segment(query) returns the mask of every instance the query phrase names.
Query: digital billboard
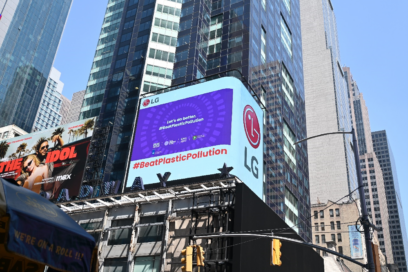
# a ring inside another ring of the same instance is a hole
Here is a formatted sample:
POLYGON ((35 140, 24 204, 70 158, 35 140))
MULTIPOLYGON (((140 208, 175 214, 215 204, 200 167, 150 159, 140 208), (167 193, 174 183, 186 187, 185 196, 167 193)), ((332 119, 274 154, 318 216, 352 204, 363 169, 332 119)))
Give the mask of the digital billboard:
POLYGON ((0 177, 15 179, 21 186, 40 194, 49 200, 60 200, 61 195, 79 196, 82 179, 84 171, 90 143, 95 123, 94 117, 92 118, 63 125, 50 129, 20 136, 2 141, 0 139, 0 177))
MULTIPOLYGON (((361 233, 356 230, 356 226, 352 225, 354 226, 348 226, 349 233, 351 258, 356 259, 360 259, 364 257, 363 251, 363 247, 361 233)), ((360 226, 357 227, 360 229, 360 226)))
POLYGON ((213 174, 218 173, 217 169, 222 167, 224 163, 235 168, 230 173, 246 183, 262 199, 263 179, 263 149, 261 144, 263 140, 263 112, 241 81, 232 77, 226 77, 165 93, 141 99, 134 137, 125 190, 140 189, 145 185, 159 182, 158 174, 171 173, 171 177, 169 181, 213 174))

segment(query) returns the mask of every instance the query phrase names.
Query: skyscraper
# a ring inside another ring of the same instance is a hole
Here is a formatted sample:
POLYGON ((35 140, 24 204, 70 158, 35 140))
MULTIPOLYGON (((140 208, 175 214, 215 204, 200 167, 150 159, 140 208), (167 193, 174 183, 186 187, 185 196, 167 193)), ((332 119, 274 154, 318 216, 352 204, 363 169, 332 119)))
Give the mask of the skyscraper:
POLYGON ((0 23, 0 127, 14 124, 26 131, 32 131, 34 121, 55 56, 58 47, 71 5, 72 0, 54 1, 50 0, 40 1, 2 0, 0 4, 2 15, 0 23))
POLYGON ((217 77, 219 73, 234 69, 226 75, 246 78, 266 106, 264 157, 265 178, 264 183, 264 200, 280 217, 285 219, 306 240, 310 241, 310 206, 306 144, 294 146, 295 141, 306 137, 299 0, 287 0, 279 2, 256 0, 209 1, 205 0, 132 0, 127 2, 110 0, 108 6, 82 108, 80 118, 87 118, 99 114, 99 126, 113 124, 107 146, 108 154, 103 165, 103 181, 124 180, 131 137, 140 93, 152 92, 164 88, 211 76, 217 77))
POLYGON ((62 121, 62 124, 70 123, 79 120, 79 117, 82 105, 83 99, 85 94, 85 90, 77 92, 75 92, 72 97, 68 114, 66 119, 62 121))
POLYGON ((63 103, 62 92, 64 85, 60 80, 61 73, 56 69, 52 67, 40 104, 36 113, 36 116, 32 130, 33 131, 39 131, 43 130, 57 126, 61 124, 62 116, 60 113, 61 108, 63 103))
POLYGON ((387 257, 388 263, 393 263, 393 255, 390 235, 389 222, 389 215, 386 196, 383 176, 381 168, 376 155, 374 151, 368 111, 363 95, 359 90, 357 83, 353 78, 349 67, 344 67, 343 69, 347 83, 350 100, 351 112, 353 126, 357 134, 358 145, 359 149, 361 171, 364 187, 366 204, 368 213, 371 218, 373 223, 383 230, 376 232, 378 237, 380 249, 387 257))
MULTIPOLYGON (((69 117, 70 108, 71 106, 71 102, 68 98, 63 95, 61 95, 62 104, 61 105, 60 112, 59 112, 62 118, 60 124, 70 123, 67 121, 69 117)), ((75 121, 77 121, 76 119, 75 121)))
POLYGON ((389 225, 394 263, 398 265, 400 271, 407 271, 407 253, 408 247, 406 229, 403 209, 401 199, 401 193, 399 185, 396 167, 390 143, 385 130, 372 132, 372 136, 374 151, 378 159, 383 174, 389 217, 389 225))
MULTIPOLYGON (((330 132, 345 131, 351 131, 352 127, 346 80, 340 62, 340 52, 337 34, 336 21, 332 4, 330 0, 300 0, 302 32, 302 43, 303 51, 307 133, 308 137, 330 132)), ((345 196, 357 188, 357 179, 351 135, 329 135, 308 141, 310 191, 311 203, 325 202, 329 200, 336 201, 345 196)), ((349 201, 345 197, 342 201, 349 201)))

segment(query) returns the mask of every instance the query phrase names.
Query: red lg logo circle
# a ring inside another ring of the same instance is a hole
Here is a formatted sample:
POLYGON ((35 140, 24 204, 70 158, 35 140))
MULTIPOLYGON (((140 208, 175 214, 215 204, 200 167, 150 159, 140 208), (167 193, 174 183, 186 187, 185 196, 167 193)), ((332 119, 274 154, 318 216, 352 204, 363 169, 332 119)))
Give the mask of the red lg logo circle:
POLYGON ((150 101, 151 100, 147 99, 143 102, 143 106, 145 107, 149 105, 150 101))
POLYGON ((258 120, 257 116, 253 108, 249 105, 248 105, 244 108, 243 119, 245 131, 245 132, 249 142, 253 148, 257 149, 259 147, 261 138, 259 121, 258 120))

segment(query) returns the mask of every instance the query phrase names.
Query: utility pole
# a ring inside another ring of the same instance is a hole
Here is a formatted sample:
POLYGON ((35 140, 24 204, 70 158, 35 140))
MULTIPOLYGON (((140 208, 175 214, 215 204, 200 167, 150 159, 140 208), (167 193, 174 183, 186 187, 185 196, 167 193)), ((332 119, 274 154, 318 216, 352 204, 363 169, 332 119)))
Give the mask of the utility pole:
POLYGON ((375 269, 373 253, 371 242, 370 228, 373 227, 374 229, 378 229, 369 222, 367 209, 365 201, 365 197, 362 179, 361 172, 359 154, 357 139, 355 129, 354 131, 354 127, 350 132, 343 132, 341 131, 321 134, 300 140, 294 143, 294 145, 304 141, 323 136, 335 134, 351 134, 353 141, 353 149, 355 160, 356 169, 357 173, 358 189, 360 197, 361 211, 362 215, 361 218, 361 222, 364 229, 365 240, 367 257, 367 268, 369 272, 375 272, 375 269))

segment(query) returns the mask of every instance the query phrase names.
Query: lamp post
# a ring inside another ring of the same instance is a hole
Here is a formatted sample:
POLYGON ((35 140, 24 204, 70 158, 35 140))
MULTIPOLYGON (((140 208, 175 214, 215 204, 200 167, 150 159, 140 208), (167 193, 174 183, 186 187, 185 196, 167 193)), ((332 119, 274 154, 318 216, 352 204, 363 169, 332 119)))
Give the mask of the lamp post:
POLYGON ((340 132, 342 131, 321 134, 300 140, 294 143, 294 145, 311 139, 328 135, 337 134, 351 134, 353 141, 353 149, 354 153, 358 184, 358 189, 360 197, 360 201, 362 213, 362 218, 361 222, 363 226, 364 230, 366 248, 367 256, 367 268, 369 272, 375 272, 373 253, 371 243, 370 227, 377 228, 369 222, 364 192, 359 159, 359 153, 356 135, 354 127, 351 132, 340 132))

